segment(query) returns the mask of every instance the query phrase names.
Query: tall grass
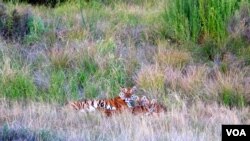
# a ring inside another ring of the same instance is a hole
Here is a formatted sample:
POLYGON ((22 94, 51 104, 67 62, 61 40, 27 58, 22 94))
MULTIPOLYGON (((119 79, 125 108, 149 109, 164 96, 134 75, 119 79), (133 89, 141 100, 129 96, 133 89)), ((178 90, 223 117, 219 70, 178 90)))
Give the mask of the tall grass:
POLYGON ((18 3, 7 3, 6 6, 9 12, 13 9, 30 9, 34 15, 29 24, 30 34, 26 34, 27 44, 21 44, 13 40, 0 39, 0 140, 37 140, 153 140, 221 140, 221 124, 249 124, 249 85, 249 67, 240 56, 249 57, 248 32, 247 27, 241 28, 243 24, 249 24, 243 20, 248 19, 249 11, 245 8, 235 12, 242 0, 186 0, 157 0, 104 0, 80 1, 70 0, 53 8, 48 8, 44 6, 35 6, 18 3), (85 114, 70 110, 63 106, 68 101, 83 99, 89 99, 110 98, 118 95, 120 87, 129 87, 135 84, 138 88, 137 95, 146 95, 151 98, 155 98, 167 107, 167 112, 157 117, 153 116, 133 115, 128 111, 108 118, 97 112, 85 114))
POLYGON ((29 75, 27 68, 22 68, 22 70, 21 71, 11 65, 11 61, 9 58, 5 58, 5 61, 1 69, 0 70, 0 86, 1 90, 0 95, 1 97, 5 97, 14 100, 34 100, 37 90, 36 92, 36 87, 33 83, 32 79, 29 75))
POLYGON ((195 42, 203 42, 204 39, 213 39, 217 42, 223 41, 227 35, 227 24, 234 11, 239 8, 240 1, 236 0, 209 0, 211 1, 203 0, 176 0, 174 1, 168 1, 165 12, 163 14, 163 18, 166 25, 166 34, 175 38, 183 40, 191 40, 195 42))
POLYGON ((27 103, 26 106, 21 106, 24 104, 14 102, 10 107, 6 101, 1 100, 0 111, 2 113, 0 116, 0 139, 5 138, 12 137, 16 139, 24 139, 30 136, 46 140, 119 140, 123 141, 132 140, 149 140, 153 141, 162 140, 209 140, 221 140, 221 124, 249 124, 249 108, 244 108, 240 110, 227 108, 214 103, 212 104, 205 104, 202 102, 195 102, 188 107, 184 105, 178 108, 169 105, 167 114, 158 117, 144 116, 142 115, 134 116, 127 112, 122 113, 109 118, 105 117, 101 114, 97 112, 87 114, 79 113, 69 110, 64 107, 59 107, 53 104, 37 103, 27 103))

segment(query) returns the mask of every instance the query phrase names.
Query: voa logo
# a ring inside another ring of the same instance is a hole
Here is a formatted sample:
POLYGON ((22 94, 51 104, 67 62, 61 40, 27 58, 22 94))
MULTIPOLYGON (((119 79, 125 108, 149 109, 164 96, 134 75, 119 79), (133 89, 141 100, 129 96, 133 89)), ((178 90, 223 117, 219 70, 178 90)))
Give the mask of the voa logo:
POLYGON ((238 130, 240 129, 226 129, 226 131, 228 136, 234 135, 232 136, 246 136, 246 133, 244 129, 238 130))

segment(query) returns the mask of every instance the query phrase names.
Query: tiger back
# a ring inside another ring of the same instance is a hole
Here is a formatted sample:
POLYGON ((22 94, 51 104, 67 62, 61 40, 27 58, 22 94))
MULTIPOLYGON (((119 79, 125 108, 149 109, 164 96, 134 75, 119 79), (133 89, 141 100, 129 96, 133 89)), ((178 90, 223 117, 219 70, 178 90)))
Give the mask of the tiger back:
POLYGON ((70 101, 68 105, 73 109, 82 112, 90 112, 95 111, 97 110, 108 114, 105 115, 110 115, 115 111, 122 111, 122 110, 127 108, 130 107, 131 97, 135 91, 136 89, 135 85, 134 87, 130 88, 121 88, 120 91, 119 96, 116 97, 111 99, 107 99, 91 100, 80 100, 71 102, 70 101))

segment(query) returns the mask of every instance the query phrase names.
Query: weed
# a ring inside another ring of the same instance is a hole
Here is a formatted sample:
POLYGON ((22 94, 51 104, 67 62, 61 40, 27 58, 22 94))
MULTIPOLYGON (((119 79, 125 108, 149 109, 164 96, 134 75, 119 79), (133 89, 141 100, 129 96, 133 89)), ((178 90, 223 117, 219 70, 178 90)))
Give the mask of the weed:
POLYGON ((225 89, 222 89, 221 96, 222 103, 226 105, 226 106, 235 107, 233 106, 241 107, 245 106, 246 102, 243 96, 243 95, 238 93, 233 90, 227 88, 223 88, 225 89))

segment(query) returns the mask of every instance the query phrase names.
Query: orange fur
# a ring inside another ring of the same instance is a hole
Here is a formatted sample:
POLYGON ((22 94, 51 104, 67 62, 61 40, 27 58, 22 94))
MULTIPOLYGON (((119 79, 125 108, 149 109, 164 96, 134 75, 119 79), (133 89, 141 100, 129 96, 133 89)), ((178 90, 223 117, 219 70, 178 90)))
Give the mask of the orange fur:
POLYGON ((144 96, 140 98, 138 96, 135 100, 136 104, 132 109, 132 114, 136 114, 134 115, 140 114, 153 115, 166 112, 166 107, 163 105, 159 103, 158 104, 156 99, 152 99, 150 102, 146 96, 144 96))
POLYGON ((137 87, 132 87, 134 88, 121 88, 119 96, 116 97, 111 99, 92 100, 84 100, 72 102, 69 103, 71 107, 73 109, 85 112, 89 112, 97 110, 105 113, 105 115, 110 116, 114 113, 124 111, 122 110, 127 109, 130 107, 129 103, 131 100, 131 98, 136 88, 137 87))

